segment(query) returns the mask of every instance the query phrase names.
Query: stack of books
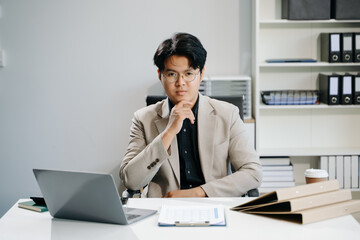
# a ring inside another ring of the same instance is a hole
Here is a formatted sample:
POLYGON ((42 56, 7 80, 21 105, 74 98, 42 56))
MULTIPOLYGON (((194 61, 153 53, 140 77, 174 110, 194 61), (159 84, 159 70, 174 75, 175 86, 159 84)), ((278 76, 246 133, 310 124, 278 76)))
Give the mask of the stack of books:
POLYGON ((293 187, 295 184, 293 168, 292 164, 290 162, 290 157, 263 157, 259 159, 263 168, 263 178, 262 183, 259 189, 259 193, 266 193, 274 191, 279 188, 293 187))

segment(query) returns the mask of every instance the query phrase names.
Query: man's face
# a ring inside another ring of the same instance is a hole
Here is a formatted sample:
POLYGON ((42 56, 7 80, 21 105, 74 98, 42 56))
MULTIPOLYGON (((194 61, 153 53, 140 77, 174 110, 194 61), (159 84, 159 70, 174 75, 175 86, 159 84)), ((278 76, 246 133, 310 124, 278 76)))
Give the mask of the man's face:
POLYGON ((158 69, 158 74, 160 81, 161 81, 165 91, 171 102, 175 105, 181 101, 185 100, 191 102, 193 107, 196 102, 198 94, 199 87, 204 75, 204 68, 200 75, 200 69, 194 69, 189 66, 189 60, 183 56, 173 55, 164 62, 165 67, 162 73, 158 69), (187 81, 183 78, 192 74, 196 74, 193 81, 187 81), (175 76, 180 76, 173 82, 169 81, 170 77, 175 76))

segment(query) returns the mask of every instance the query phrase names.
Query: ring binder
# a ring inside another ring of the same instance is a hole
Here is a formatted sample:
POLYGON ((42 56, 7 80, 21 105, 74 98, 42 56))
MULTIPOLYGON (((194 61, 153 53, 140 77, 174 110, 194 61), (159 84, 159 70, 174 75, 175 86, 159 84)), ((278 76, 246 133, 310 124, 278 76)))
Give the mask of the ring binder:
POLYGON ((354 51, 354 62, 360 62, 360 33, 354 33, 353 39, 354 51))
POLYGON ((341 36, 341 58, 342 62, 353 62, 353 33, 342 33, 341 36))
POLYGON ((348 105, 353 103, 352 85, 353 79, 352 81, 353 76, 349 74, 346 74, 340 77, 340 93, 341 95, 340 100, 340 104, 344 105, 348 105))
POLYGON ((321 33, 321 60, 327 62, 340 62, 341 58, 340 57, 340 33, 321 33))
POLYGON ((339 104, 339 77, 341 76, 337 75, 333 74, 334 75, 319 74, 319 83, 320 97, 319 95, 320 102, 330 105, 335 105, 339 104))

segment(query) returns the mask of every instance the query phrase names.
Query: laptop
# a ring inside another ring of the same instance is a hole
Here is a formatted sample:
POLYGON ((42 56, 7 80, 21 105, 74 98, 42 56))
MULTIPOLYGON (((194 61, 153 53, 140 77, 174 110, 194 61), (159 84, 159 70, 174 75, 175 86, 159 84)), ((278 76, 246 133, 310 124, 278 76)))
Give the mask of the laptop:
POLYGON ((137 221, 156 213, 156 210, 140 209, 123 207, 116 185, 113 178, 110 174, 80 172, 37 169, 33 169, 34 174, 44 198, 51 216, 58 218, 98 222, 126 225, 137 221))

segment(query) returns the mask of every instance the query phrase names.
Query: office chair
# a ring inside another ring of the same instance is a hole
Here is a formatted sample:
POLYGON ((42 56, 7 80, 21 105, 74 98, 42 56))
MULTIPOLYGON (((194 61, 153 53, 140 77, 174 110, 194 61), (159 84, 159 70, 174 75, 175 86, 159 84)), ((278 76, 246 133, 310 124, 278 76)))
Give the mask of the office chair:
MULTIPOLYGON (((211 98, 231 103, 238 107, 239 109, 239 114, 241 119, 244 120, 243 105, 243 95, 234 95, 232 96, 211 96, 211 98)), ((140 197, 141 192, 139 191, 141 190, 132 191, 134 190, 126 189, 122 194, 122 202, 126 202, 128 198, 131 198, 135 196, 140 197)), ((149 106, 149 105, 154 104, 166 98, 166 96, 164 95, 148 95, 146 98, 146 105, 149 106)), ((258 189, 251 189, 245 194, 241 196, 243 197, 258 197, 259 193, 258 189)), ((235 171, 232 165, 230 167, 231 171, 229 174, 233 173, 235 171)))

